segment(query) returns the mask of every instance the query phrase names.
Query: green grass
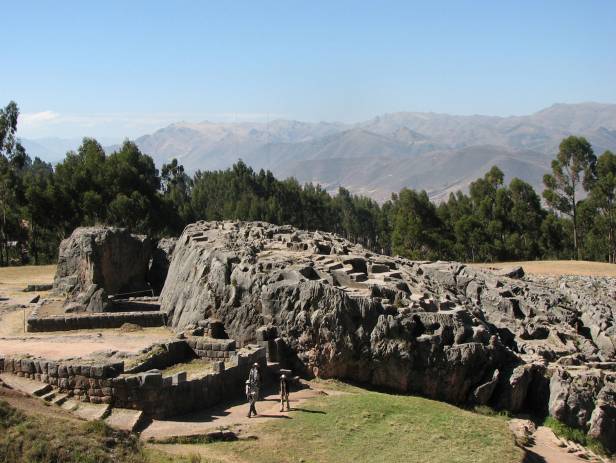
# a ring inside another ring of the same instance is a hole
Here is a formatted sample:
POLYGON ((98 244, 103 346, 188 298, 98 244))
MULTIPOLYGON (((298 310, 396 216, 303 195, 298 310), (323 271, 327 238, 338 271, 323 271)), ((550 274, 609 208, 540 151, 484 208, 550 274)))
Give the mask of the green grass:
POLYGON ((362 392, 318 398, 307 402, 296 411, 291 413, 292 419, 280 419, 269 421, 256 430, 259 439, 243 441, 206 444, 218 453, 224 453, 244 461, 273 463, 280 462, 351 462, 355 463, 370 462, 455 462, 492 463, 497 454, 499 463, 522 461, 523 451, 516 447, 506 421, 501 417, 484 416, 446 404, 417 397, 401 396, 359 390, 362 392))
POLYGON ((583 430, 571 427, 550 416, 549 416, 544 420, 543 425, 550 428, 556 436, 579 444, 591 450, 595 453, 601 455, 607 455, 609 454, 601 443, 601 442, 587 435, 583 430))

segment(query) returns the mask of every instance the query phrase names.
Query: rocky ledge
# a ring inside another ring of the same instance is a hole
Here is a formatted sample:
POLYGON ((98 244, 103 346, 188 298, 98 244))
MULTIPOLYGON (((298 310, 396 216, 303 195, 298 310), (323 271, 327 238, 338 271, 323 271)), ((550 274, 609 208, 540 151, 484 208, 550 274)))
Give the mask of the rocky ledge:
POLYGON ((411 392, 450 402, 487 404, 500 409, 548 413, 571 426, 580 427, 614 451, 616 444, 616 318, 615 280, 606 278, 571 277, 553 278, 524 276, 522 268, 498 272, 476 269, 456 262, 418 262, 375 254, 336 235, 262 223, 222 222, 199 222, 188 226, 177 242, 161 297, 161 306, 173 328, 182 329, 194 327, 207 318, 221 321, 228 335, 241 345, 258 340, 266 332, 276 333, 272 345, 279 359, 308 375, 353 380, 398 391, 411 392))

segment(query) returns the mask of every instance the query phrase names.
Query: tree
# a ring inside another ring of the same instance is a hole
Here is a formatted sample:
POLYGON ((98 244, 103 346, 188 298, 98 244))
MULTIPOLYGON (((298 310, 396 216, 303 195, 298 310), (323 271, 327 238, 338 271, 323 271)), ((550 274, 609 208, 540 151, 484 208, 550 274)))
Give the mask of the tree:
POLYGON ((23 191, 21 181, 22 170, 28 165, 29 159, 24 148, 16 139, 16 134, 19 110, 15 102, 11 101, 6 107, 0 110, 0 264, 9 265, 8 247, 9 229, 17 231, 22 227, 19 221, 18 208, 23 191))
POLYGON ((28 219, 30 231, 29 241, 31 254, 34 258, 34 264, 41 264, 40 256, 42 251, 45 261, 49 261, 55 254, 57 242, 52 231, 54 227, 53 216, 50 212, 54 210, 53 185, 53 167, 36 157, 30 168, 25 172, 23 180, 26 200, 24 214, 28 219))
POLYGON ((573 222, 573 245, 575 258, 579 259, 578 227, 577 202, 580 187, 583 187, 587 192, 593 182, 596 159, 589 141, 582 137, 571 136, 566 138, 560 143, 558 156, 551 162, 552 174, 546 174, 543 179, 545 187, 543 195, 548 205, 555 210, 571 217, 573 222))
POLYGON ((596 165, 596 180, 592 187, 590 195, 590 200, 600 213, 600 222, 605 229, 607 238, 608 250, 608 262, 612 263, 616 263, 616 155, 609 151, 605 151, 599 158, 596 165))
POLYGON ((513 178, 509 185, 509 192, 511 200, 511 207, 508 212, 509 221, 512 227, 512 231, 519 239, 519 244, 515 245, 515 250, 511 249, 512 254, 512 258, 528 260, 535 258, 540 254, 539 242, 541 234, 541 225, 546 215, 541 206, 541 202, 539 197, 531 185, 517 178, 513 178))
POLYGON ((440 256, 440 232, 442 224, 437 214, 436 208, 425 191, 419 193, 409 189, 403 189, 396 200, 396 210, 394 214, 392 237, 392 252, 410 258, 423 259, 427 258, 431 259, 440 256))

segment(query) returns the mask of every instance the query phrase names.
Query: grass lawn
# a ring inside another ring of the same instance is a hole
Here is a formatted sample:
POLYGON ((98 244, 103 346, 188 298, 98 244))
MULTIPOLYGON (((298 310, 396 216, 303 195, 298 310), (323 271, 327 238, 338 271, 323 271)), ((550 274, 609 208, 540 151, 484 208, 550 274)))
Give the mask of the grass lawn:
POLYGON ((354 392, 341 395, 331 395, 309 401, 291 414, 291 419, 272 420, 250 429, 257 439, 207 444, 185 445, 182 453, 172 445, 156 447, 163 450, 166 446, 171 453, 200 454, 207 461, 265 462, 269 463, 286 462, 355 462, 428 462, 432 463, 445 462, 493 463, 496 456, 498 463, 521 462, 524 452, 515 445, 505 419, 501 417, 479 415, 450 405, 417 397, 401 396, 372 392, 353 388, 354 392))

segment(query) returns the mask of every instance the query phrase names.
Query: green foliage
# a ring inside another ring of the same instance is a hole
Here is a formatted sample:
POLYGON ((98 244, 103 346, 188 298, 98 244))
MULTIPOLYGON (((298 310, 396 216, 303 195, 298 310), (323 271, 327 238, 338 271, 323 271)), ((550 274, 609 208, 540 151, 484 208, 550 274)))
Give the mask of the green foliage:
POLYGON ((580 259, 580 247, 578 241, 578 215, 577 211, 578 205, 577 199, 580 188, 589 190, 594 181, 596 158, 589 142, 582 137, 569 136, 560 143, 558 156, 551 162, 552 174, 546 174, 543 179, 545 187, 543 195, 548 205, 558 211, 571 217, 573 222, 573 244, 575 257, 580 259))
POLYGON ((604 247, 597 257, 604 260, 606 255, 609 263, 616 263, 616 155, 607 150, 599 158, 596 165, 596 178, 591 189, 589 201, 589 209, 596 211, 591 229, 591 240, 601 243, 604 247), (607 240, 600 239, 607 236, 607 240))
POLYGON ((583 445, 599 455, 607 455, 608 453, 602 444, 597 440, 587 435, 583 430, 569 426, 550 416, 547 416, 543 422, 543 426, 549 427, 554 433, 558 437, 583 445))

